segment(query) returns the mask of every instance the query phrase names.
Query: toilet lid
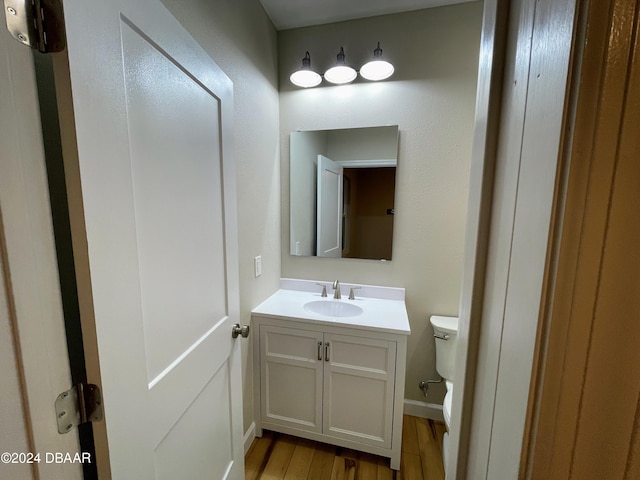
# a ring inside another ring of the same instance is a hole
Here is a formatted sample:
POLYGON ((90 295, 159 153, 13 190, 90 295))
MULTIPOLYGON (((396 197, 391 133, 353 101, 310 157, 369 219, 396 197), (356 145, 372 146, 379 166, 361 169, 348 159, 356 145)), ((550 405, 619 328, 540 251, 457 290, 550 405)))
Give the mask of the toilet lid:
POLYGON ((448 431, 450 425, 450 418, 451 418, 450 414, 452 406, 452 387, 447 392, 444 399, 443 406, 443 414, 446 426, 448 431))

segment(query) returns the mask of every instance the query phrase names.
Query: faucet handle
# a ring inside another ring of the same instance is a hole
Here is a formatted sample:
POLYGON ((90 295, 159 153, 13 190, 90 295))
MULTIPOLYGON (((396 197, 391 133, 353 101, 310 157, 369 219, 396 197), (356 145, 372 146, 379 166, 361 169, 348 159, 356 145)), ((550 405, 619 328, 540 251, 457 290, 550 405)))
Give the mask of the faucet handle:
POLYGON ((355 300, 355 296, 354 291, 355 290, 363 288, 361 286, 357 286, 355 287, 351 287, 350 289, 350 293, 348 299, 351 300, 355 300))
POLYGON ((317 283, 315 284, 323 287, 321 295, 321 297, 327 297, 327 291, 326 286, 325 284, 317 283))

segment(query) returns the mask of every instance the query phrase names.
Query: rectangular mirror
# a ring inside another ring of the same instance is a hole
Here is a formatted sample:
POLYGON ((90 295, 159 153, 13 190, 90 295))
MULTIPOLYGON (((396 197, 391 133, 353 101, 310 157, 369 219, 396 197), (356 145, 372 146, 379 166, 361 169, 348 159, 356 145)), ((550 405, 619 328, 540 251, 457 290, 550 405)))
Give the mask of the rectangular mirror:
POLYGON ((291 132, 290 138, 290 255, 385 260, 391 260, 392 251, 395 184, 398 150, 398 125, 361 128, 291 132))

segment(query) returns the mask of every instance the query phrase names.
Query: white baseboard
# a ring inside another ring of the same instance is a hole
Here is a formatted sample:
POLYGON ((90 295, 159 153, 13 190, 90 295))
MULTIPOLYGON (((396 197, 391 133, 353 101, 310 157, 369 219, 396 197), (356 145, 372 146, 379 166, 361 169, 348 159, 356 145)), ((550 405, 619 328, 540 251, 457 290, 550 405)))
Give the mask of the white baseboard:
POLYGON ((404 414, 410 415, 422 418, 432 419, 437 421, 444 422, 443 409, 442 405, 407 399, 404 399, 404 414))
POLYGON ((254 422, 252 422, 250 426, 244 435, 244 454, 246 455, 253 441, 256 437, 255 431, 255 427, 256 427, 254 422))

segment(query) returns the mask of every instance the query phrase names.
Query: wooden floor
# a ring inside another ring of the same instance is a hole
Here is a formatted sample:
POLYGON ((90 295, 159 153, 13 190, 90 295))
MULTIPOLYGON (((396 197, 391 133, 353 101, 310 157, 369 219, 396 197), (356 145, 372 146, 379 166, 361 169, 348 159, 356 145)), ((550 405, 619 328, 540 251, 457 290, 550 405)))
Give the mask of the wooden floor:
MULTIPOLYGON (((265 431, 263 437, 255 439, 245 458, 245 479, 250 480, 348 480, 394 480, 394 471, 389 468, 389 459, 274 432, 265 431)), ((445 431, 444 424, 430 420, 405 415, 403 421, 403 437, 400 469, 395 477, 398 480, 444 480, 444 473, 442 461, 442 438, 445 431)))

